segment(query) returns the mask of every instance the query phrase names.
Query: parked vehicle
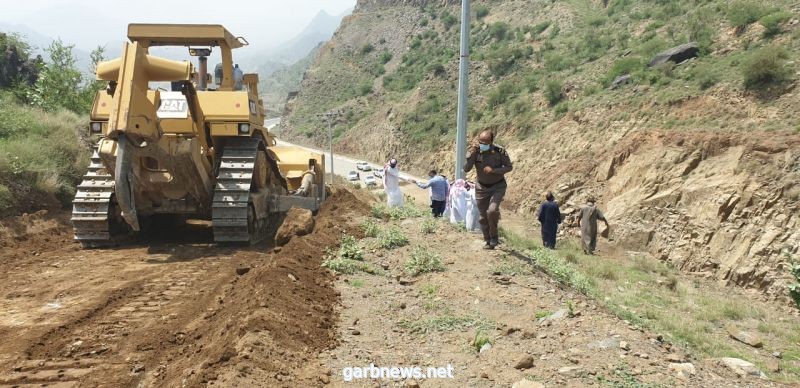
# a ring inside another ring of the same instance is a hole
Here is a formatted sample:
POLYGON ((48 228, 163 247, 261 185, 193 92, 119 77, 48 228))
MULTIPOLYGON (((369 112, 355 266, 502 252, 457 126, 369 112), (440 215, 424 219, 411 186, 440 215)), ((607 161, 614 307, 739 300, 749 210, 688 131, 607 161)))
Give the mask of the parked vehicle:
POLYGON ((384 174, 384 171, 381 169, 377 169, 373 170, 373 175, 378 178, 383 178, 384 174))
POLYGON ((360 161, 356 163, 356 165, 357 169, 363 171, 371 171, 372 169, 370 165, 366 162, 364 161, 360 161))
POLYGON ((354 171, 350 171, 347 176, 348 181, 356 181, 360 180, 360 175, 358 172, 354 171))
POLYGON ((367 187, 373 187, 377 186, 377 182, 374 176, 372 175, 366 175, 364 179, 364 182, 367 187))

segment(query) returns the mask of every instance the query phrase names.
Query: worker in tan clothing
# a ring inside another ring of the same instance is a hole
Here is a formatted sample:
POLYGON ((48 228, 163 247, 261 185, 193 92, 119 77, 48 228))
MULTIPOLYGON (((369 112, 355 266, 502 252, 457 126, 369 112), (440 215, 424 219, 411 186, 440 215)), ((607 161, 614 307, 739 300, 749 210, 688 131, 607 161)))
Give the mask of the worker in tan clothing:
POLYGON ((500 217, 499 207, 504 197, 507 187, 505 175, 512 170, 512 163, 506 150, 494 144, 494 135, 491 131, 487 130, 480 133, 477 140, 471 144, 467 152, 467 157, 464 171, 468 172, 475 166, 477 176, 476 193, 476 200, 479 212, 479 221, 486 244, 483 249, 494 249, 498 244, 498 225, 500 217))
POLYGON ((584 253, 591 255, 593 255, 596 248, 598 227, 598 220, 603 221, 608 229, 609 228, 609 224, 602 212, 595 206, 595 199, 593 196, 589 196, 587 200, 587 204, 581 209, 578 215, 578 225, 581 229, 581 240, 584 253))

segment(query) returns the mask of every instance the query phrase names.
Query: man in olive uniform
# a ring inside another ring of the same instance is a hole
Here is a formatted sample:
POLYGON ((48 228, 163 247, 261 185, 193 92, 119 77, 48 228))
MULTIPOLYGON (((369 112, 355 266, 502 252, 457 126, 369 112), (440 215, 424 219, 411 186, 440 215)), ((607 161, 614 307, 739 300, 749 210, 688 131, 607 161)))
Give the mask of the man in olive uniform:
POLYGON ((603 221, 608 229, 609 224, 601 211, 595 206, 595 199, 593 196, 589 196, 587 200, 587 204, 581 209, 578 215, 578 225, 581 229, 581 235, 582 247, 585 254, 593 255, 596 248, 598 225, 598 220, 603 221))
POLYGON ((494 135, 491 131, 487 130, 480 133, 477 141, 472 144, 468 150, 464 171, 468 172, 475 166, 477 177, 476 190, 475 194, 480 216, 479 221, 486 244, 483 249, 494 249, 498 244, 498 224, 500 217, 499 207, 507 190, 507 185, 504 175, 512 170, 512 163, 506 150, 493 144, 494 135))

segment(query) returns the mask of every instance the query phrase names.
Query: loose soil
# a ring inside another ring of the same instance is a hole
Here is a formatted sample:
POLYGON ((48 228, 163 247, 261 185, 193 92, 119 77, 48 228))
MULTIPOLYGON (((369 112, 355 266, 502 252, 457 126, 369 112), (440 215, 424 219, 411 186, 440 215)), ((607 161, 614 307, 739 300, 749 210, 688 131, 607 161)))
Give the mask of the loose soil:
POLYGON ((330 273, 320 267, 325 248, 336 245, 341 233, 357 233, 350 220, 369 209, 349 191, 335 190, 331 199, 320 209, 313 234, 294 238, 280 249, 267 244, 251 247, 220 247, 211 243, 211 233, 206 223, 195 222, 178 231, 156 231, 147 242, 133 243, 113 249, 82 250, 73 241, 67 214, 43 212, 5 220, 0 227, 0 242, 3 252, 0 292, 0 386, 205 386, 309 386, 326 370, 316 360, 317 353, 335 344, 337 315, 334 308, 339 298, 330 273))

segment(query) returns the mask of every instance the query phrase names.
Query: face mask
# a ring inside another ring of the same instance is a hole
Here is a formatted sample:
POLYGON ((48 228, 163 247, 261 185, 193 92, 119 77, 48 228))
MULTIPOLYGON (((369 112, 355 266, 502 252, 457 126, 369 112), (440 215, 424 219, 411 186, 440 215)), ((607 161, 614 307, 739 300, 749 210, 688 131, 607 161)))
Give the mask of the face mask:
POLYGON ((396 164, 390 164, 390 168, 395 168, 396 166, 396 164))
POLYGON ((491 146, 492 145, 486 144, 479 144, 479 148, 480 152, 486 152, 490 150, 491 146))

